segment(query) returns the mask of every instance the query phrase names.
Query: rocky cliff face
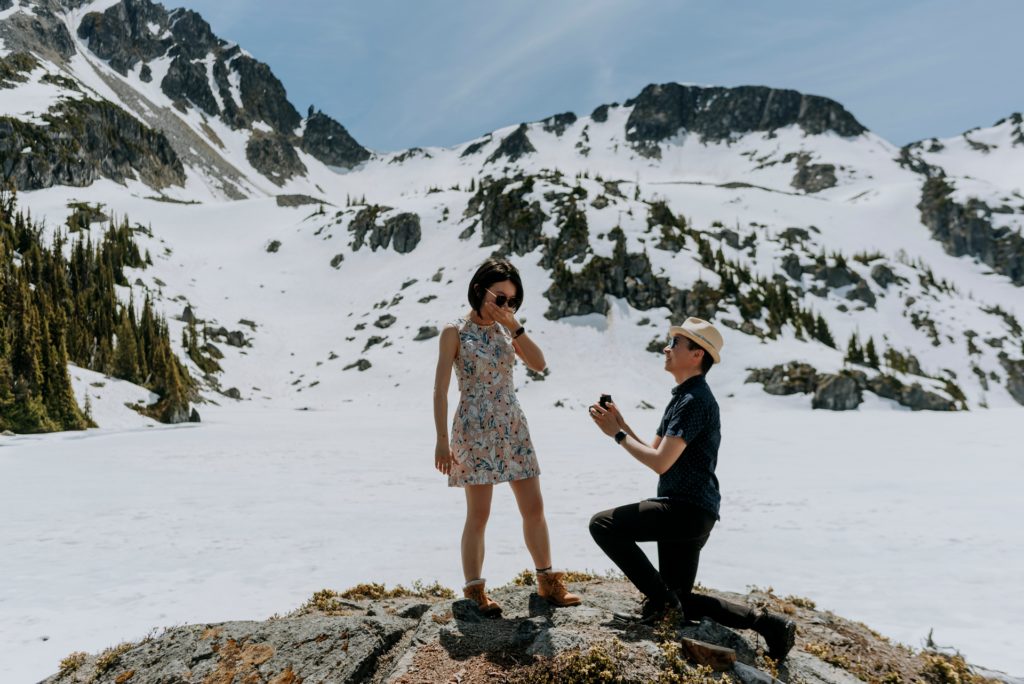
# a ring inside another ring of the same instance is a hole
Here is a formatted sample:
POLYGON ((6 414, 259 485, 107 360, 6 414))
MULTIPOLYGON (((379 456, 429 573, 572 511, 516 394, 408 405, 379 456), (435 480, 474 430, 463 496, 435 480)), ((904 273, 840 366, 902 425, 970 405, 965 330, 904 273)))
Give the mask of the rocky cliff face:
POLYGON ((47 125, 38 125, 0 116, 0 171, 21 190, 33 190, 57 185, 86 186, 102 176, 122 183, 129 179, 138 179, 156 189, 185 183, 185 174, 183 165, 163 133, 153 130, 110 102, 85 98, 78 100, 65 100, 42 117, 47 125))
POLYGON ((439 682, 618 682, 625 683, 680 682, 855 684, 864 681, 991 684, 1002 681, 967 664, 956 652, 914 649, 893 643, 864 625, 818 610, 808 599, 758 590, 742 595, 700 590, 737 602, 787 615, 798 624, 796 646, 781 664, 767 657, 763 641, 753 632, 727 629, 707 619, 697 622, 674 620, 651 627, 628 624, 614 615, 637 611, 639 595, 627 582, 574 573, 569 587, 583 597, 582 606, 555 609, 534 593, 531 574, 525 573, 514 582, 491 593, 505 607, 502 618, 484 618, 470 601, 454 599, 454 592, 438 586, 388 590, 380 585, 361 585, 344 592, 320 591, 295 613, 261 622, 230 622, 176 627, 136 644, 123 644, 96 655, 70 654, 45 684, 119 683, 162 684, 194 682, 355 683, 432 684, 439 682), (711 667, 681 647, 683 639, 697 640, 733 654, 711 667))
POLYGON ((963 205, 952 200, 953 186, 944 178, 937 175, 926 180, 923 187, 921 200, 918 206, 922 221, 949 253, 955 256, 967 255, 977 258, 997 272, 1009 277, 1016 285, 1024 285, 1024 238, 1020 233, 1009 228, 997 228, 993 226, 993 215, 997 212, 1012 213, 1016 210, 1012 207, 993 208, 979 199, 971 198, 963 205))
POLYGON ((649 85, 636 97, 624 103, 633 108, 626 125, 626 139, 637 144, 657 143, 684 131, 696 134, 704 141, 724 140, 735 134, 757 131, 771 131, 796 124, 809 134, 819 134, 831 131, 842 136, 856 136, 866 132, 865 128, 838 103, 827 98, 760 86, 748 86, 733 88, 688 86, 675 83, 649 85))
MULTIPOLYGON (((257 171, 278 185, 308 172, 297 155, 299 150, 331 166, 350 168, 370 157, 370 152, 358 144, 340 123, 312 109, 305 121, 287 97, 285 88, 267 65, 215 35, 209 24, 196 12, 183 9, 168 10, 151 0, 122 0, 100 11, 86 12, 72 29, 88 52, 106 63, 99 71, 109 69, 124 78, 118 79, 109 73, 99 73, 122 100, 116 105, 126 107, 154 128, 169 131, 167 140, 179 157, 221 179, 224 192, 231 197, 244 196, 246 184, 230 160, 220 159, 224 145, 208 128, 190 130, 188 124, 174 122, 131 84, 152 82, 155 73, 161 73, 159 89, 181 113, 196 110, 205 118, 218 118, 230 128, 253 136, 246 146, 246 158, 257 171)), ((69 29, 67 10, 89 5, 79 0, 33 0, 0 23, 0 36, 9 50, 31 52, 60 67, 78 50, 69 29)), ((72 183, 90 182, 86 173, 55 173, 55 178, 70 178, 72 183)), ((84 166, 101 166, 108 162, 98 159, 84 159, 84 166)))

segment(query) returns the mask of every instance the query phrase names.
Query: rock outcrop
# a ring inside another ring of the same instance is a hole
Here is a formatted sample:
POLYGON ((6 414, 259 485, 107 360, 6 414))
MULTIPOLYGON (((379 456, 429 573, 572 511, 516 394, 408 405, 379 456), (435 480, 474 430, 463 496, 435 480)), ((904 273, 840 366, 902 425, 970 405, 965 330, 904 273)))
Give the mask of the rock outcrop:
MULTIPOLYGON (((528 126, 524 123, 503 139, 496 150, 487 160, 489 164, 497 161, 503 157, 508 159, 508 161, 513 162, 526 154, 535 153, 536 149, 531 143, 527 134, 528 126)), ((469 154, 468 149, 464 154, 469 154)))
POLYGON ((378 218, 384 213, 390 211, 390 208, 377 205, 372 205, 359 211, 349 225, 349 231, 353 236, 352 249, 357 252, 366 242, 372 250, 385 249, 393 245, 396 252, 404 254, 413 251, 420 241, 422 233, 419 215, 409 212, 404 212, 386 218, 383 223, 378 223, 378 218))
POLYGON ((869 391, 883 398, 891 399, 913 410, 955 411, 959 408, 956 401, 924 388, 920 383, 905 384, 893 376, 878 372, 869 377, 866 371, 852 369, 844 370, 834 374, 822 374, 808 364, 796 361, 767 368, 752 368, 745 382, 762 384, 766 392, 773 395, 812 394, 812 408, 832 410, 854 410, 863 402, 863 391, 869 391))
POLYGON ((491 592, 505 609, 501 618, 484 618, 470 601, 454 599, 453 592, 438 586, 388 590, 381 585, 361 585, 345 592, 320 591, 295 613, 261 622, 232 622, 178 626, 136 644, 124 644, 95 655, 71 653, 44 684, 166 684, 192 682, 266 682, 270 684, 360 683, 431 684, 438 682, 618 682, 636 684, 656 681, 749 683, 802 682, 809 684, 856 684, 862 681, 898 681, 943 684, 953 681, 981 684, 1001 681, 982 677, 955 652, 920 651, 892 642, 862 624, 816 609, 811 600, 755 590, 748 594, 708 593, 756 608, 785 614, 798 624, 796 646, 780 664, 764 656, 765 643, 754 632, 728 629, 707 619, 698 622, 670 621, 651 627, 620 621, 614 614, 637 611, 639 595, 628 582, 573 573, 570 588, 584 599, 579 607, 555 609, 538 596, 527 582, 533 577, 526 572, 514 583, 491 592), (718 674, 698 665, 681 645, 683 639, 696 639, 732 656, 717 663, 718 674))
POLYGON ((370 152, 359 145, 341 124, 319 111, 312 111, 306 120, 301 143, 302 150, 326 164, 339 167, 350 168, 369 158, 370 152))
POLYGON ((845 137, 858 136, 867 130, 838 103, 828 98, 759 86, 746 86, 734 88, 688 86, 675 83, 659 85, 650 84, 635 98, 624 104, 634 107, 626 123, 626 139, 635 143, 657 143, 684 131, 698 135, 704 141, 726 140, 733 135, 758 131, 767 132, 796 124, 809 134, 819 134, 831 131, 845 137))
POLYGON ((930 229, 932 236, 942 244, 946 252, 954 256, 972 256, 989 266, 995 271, 1009 277, 1017 286, 1024 286, 1024 235, 1007 227, 995 228, 992 223, 993 209, 980 200, 971 197, 963 205, 952 199, 953 186, 942 176, 934 176, 924 181, 921 200, 917 207, 920 212, 922 222, 930 229))
POLYGON ((0 174, 14 181, 19 190, 33 190, 58 185, 87 186, 102 176, 123 184, 127 179, 138 179, 155 188, 185 184, 185 174, 183 165, 163 133, 152 129, 109 101, 84 98, 63 100, 41 117, 47 125, 39 125, 8 117, 0 117, 0 174))

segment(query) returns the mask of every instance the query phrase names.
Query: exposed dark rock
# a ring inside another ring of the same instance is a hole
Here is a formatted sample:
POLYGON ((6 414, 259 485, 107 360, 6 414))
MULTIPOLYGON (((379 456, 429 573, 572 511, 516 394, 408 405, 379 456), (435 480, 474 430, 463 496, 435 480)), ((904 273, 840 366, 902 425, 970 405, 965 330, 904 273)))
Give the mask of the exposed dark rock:
POLYGON ((461 153, 460 158, 463 158, 477 153, 492 140, 492 136, 489 134, 484 138, 467 146, 465 150, 461 153))
POLYGON ((366 242, 374 252, 379 248, 387 249, 393 240, 395 250, 400 253, 409 253, 418 245, 421 235, 419 216, 413 213, 401 213, 386 219, 382 225, 377 223, 378 216, 391 208, 374 205, 361 209, 349 225, 349 230, 353 235, 352 249, 357 252, 366 242))
POLYGON ((223 341, 227 345, 241 348, 249 345, 242 331, 229 331, 222 326, 217 328, 207 327, 203 330, 206 336, 219 341, 223 341))
POLYGON ((414 338, 415 341, 420 341, 430 339, 438 336, 440 331, 434 326, 421 326, 417 334, 414 338))
POLYGON ((265 250, 269 253, 277 253, 282 243, 278 240, 272 240, 268 245, 265 250))
MULTIPOLYGON (((810 155, 806 153, 800 153, 796 155, 798 169, 791 181, 792 186, 809 194, 833 187, 838 183, 835 173, 835 164, 810 164, 810 155)), ((789 161, 790 154, 783 161, 789 161)))
POLYGON ((106 177, 120 183, 136 178, 156 189, 185 183, 184 167, 163 133, 150 128, 113 103, 85 98, 63 100, 41 117, 48 125, 38 125, 6 117, 0 117, 0 174, 13 180, 19 190, 32 190, 59 185, 82 187, 90 184, 100 177, 106 177))
POLYGON ((918 382, 907 387, 891 376, 882 374, 866 381, 866 388, 881 397, 895 400, 902 405, 914 410, 957 411, 956 403, 935 393, 925 390, 918 382))
POLYGON ((833 264, 835 265, 821 265, 816 268, 813 273, 815 279, 824 281, 826 286, 833 289, 839 288, 854 284, 861 280, 858 275, 847 267, 843 265, 833 264))
POLYGON ((282 134, 290 134, 301 124, 301 117, 288 100, 283 86, 267 65, 244 54, 239 54, 229 63, 240 76, 239 88, 243 107, 250 120, 262 120, 282 134))
POLYGON ((745 382, 763 384, 765 392, 775 395, 788 395, 798 393, 813 393, 818 385, 819 377, 815 369, 809 364, 793 361, 785 365, 777 365, 769 369, 752 369, 745 382))
POLYGON ((673 83, 658 85, 649 85, 635 98, 625 103, 634 107, 626 124, 626 139, 635 143, 656 143, 674 136, 682 130, 697 134, 705 141, 725 140, 734 134, 758 131, 769 131, 798 124, 807 134, 819 134, 831 131, 845 137, 858 136, 867 130, 838 103, 827 98, 804 94, 791 90, 778 90, 760 86, 744 86, 735 88, 687 86, 673 83))
POLYGON ((201 418, 198 412, 195 407, 192 407, 189 416, 188 422, 197 423, 201 422, 201 418))
POLYGON ((1011 396, 1020 404, 1024 406, 1024 359, 1013 360, 1004 352, 999 354, 999 359, 1000 363, 1007 375, 1006 383, 1006 387, 1011 396))
POLYGON ((872 269, 870 274, 872 279, 880 286, 887 289, 890 284, 897 282, 898 278, 892 270, 891 268, 884 264, 876 264, 872 269))
POLYGON ((822 377, 815 390, 812 400, 812 408, 838 411, 856 409, 862 401, 861 386, 856 377, 846 372, 838 374, 829 374, 822 377))
POLYGON ((164 78, 161 82, 161 89, 168 97, 177 102, 188 101, 199 107, 202 111, 211 116, 216 116, 220 114, 220 110, 209 83, 206 64, 199 61, 193 62, 180 53, 171 62, 164 78))
POLYGON ((307 119, 301 142, 302 149, 313 157, 330 166, 350 168, 369 158, 370 152, 357 143, 342 125, 322 112, 315 112, 307 119))
POLYGON ((332 268, 338 269, 342 263, 344 259, 344 254, 337 254, 330 260, 330 264, 332 268))
POLYGON ((310 205, 320 205, 331 204, 321 199, 303 194, 285 194, 276 196, 276 202, 278 207, 298 207, 310 205))
POLYGON ((530 253, 542 243, 543 224, 548 217, 542 212, 539 201, 529 201, 525 198, 533 189, 534 183, 533 178, 500 178, 490 183, 482 183, 476 194, 469 201, 466 212, 467 216, 479 214, 482 230, 482 246, 502 245, 507 252, 520 255, 530 253), (508 190, 513 183, 517 186, 508 190))
POLYGON ((729 246, 735 249, 739 249, 741 245, 739 233, 730 229, 724 229, 719 232, 720 239, 729 246))
POLYGON ((953 186, 944 178, 938 176, 926 179, 922 191, 922 199, 917 206, 921 213, 921 220, 930 230, 933 237, 942 244, 946 252, 954 256, 972 256, 989 266, 995 271, 1010 278, 1015 285, 1024 286, 1024 236, 1006 227, 994 228, 991 219, 993 210, 984 202, 971 197, 963 206, 952 199, 953 186))
POLYGON ((73 39, 64 22, 55 12, 49 3, 44 4, 40 3, 33 7, 31 12, 17 12, 0 23, 0 39, 6 50, 13 52, 30 52, 47 60, 60 64, 74 55, 76 51, 73 39))
POLYGON ((519 158, 524 155, 536 152, 536 150, 530 141, 527 135, 528 126, 524 123, 502 140, 499 146, 491 156, 487 160, 488 164, 494 162, 503 157, 507 157, 510 162, 514 162, 519 158))
MULTIPOLYGON (((419 215, 409 212, 404 212, 388 218, 385 222, 384 230, 392 241, 395 251, 401 254, 412 252, 419 243, 421 236, 421 227, 419 215)), ((382 246, 387 247, 387 240, 385 239, 382 246)), ((374 243, 371 239, 371 248, 374 243)))
POLYGON ((180 317, 181 320, 187 324, 196 323, 198 320, 194 314, 191 306, 186 305, 180 317))
POLYGON ((802 242, 810 239, 810 232, 806 229, 798 227, 788 227, 779 234, 779 238, 787 243, 802 242))
POLYGON ((152 70, 148 64, 145 64, 140 67, 139 77, 140 81, 146 83, 150 83, 152 80, 152 70))
POLYGON ((1024 114, 1017 112, 996 122, 994 126, 1000 126, 1004 124, 1012 124, 1011 138, 1013 146, 1024 145, 1024 114))
POLYGON ((376 221, 379 214, 390 209, 379 205, 371 205, 359 211, 349 225, 348 229, 353 236, 353 241, 351 245, 354 251, 358 251, 363 245, 367 234, 378 229, 376 221))
POLYGON ((171 32, 175 39, 175 49, 182 55, 191 60, 202 59, 219 48, 223 47, 228 44, 214 34, 210 25, 197 13, 191 10, 183 9, 174 9, 169 14, 168 24, 171 32))
POLYGON ((847 293, 846 298, 850 300, 858 299, 870 307, 874 307, 876 302, 876 298, 874 294, 871 290, 866 281, 860 279, 852 289, 847 293))
POLYGON ((307 169, 286 137, 278 134, 256 131, 251 136, 246 147, 246 158, 255 169, 279 186, 296 176, 305 174, 307 169))
POLYGON ((242 396, 240 390, 234 387, 225 390, 221 392, 223 395, 236 400, 241 400, 242 396))
POLYGON ((781 261, 782 270, 793 280, 800 281, 804 272, 800 259, 797 254, 790 252, 785 255, 781 261))
POLYGON ((385 329, 389 327, 395 323, 397 319, 394 315, 388 314, 383 314, 374 322, 374 326, 381 329, 385 329))
POLYGON ((812 407, 834 410, 848 410, 856 408, 861 402, 862 391, 869 391, 881 397, 894 400, 913 410, 953 411, 958 409, 956 402, 937 393, 926 390, 917 382, 907 386, 892 376, 880 373, 869 378, 865 372, 858 370, 845 370, 835 374, 819 374, 812 366, 801 362, 793 361, 787 364, 762 369, 752 368, 745 382, 762 383, 767 394, 786 395, 798 393, 813 393, 812 407))
POLYGON ((615 106, 619 106, 616 104, 602 104, 594 109, 590 116, 594 122, 603 123, 607 121, 609 109, 615 106))
POLYGON ((360 371, 364 371, 368 369, 372 366, 371 362, 365 359, 358 359, 357 361, 347 365, 342 369, 347 370, 355 368, 360 371))
POLYGON ((624 298, 635 307, 642 310, 665 306, 679 319, 691 315, 712 320, 721 293, 699 282, 690 290, 678 290, 669 283, 667 278, 655 276, 647 253, 627 254, 624 233, 617 227, 608 234, 616 244, 612 257, 593 256, 578 273, 574 273, 560 262, 555 263, 552 270, 552 284, 545 294, 550 304, 544 316, 550 319, 594 313, 606 314, 608 310, 607 295, 624 298))
POLYGON ((111 67, 124 77, 139 61, 148 62, 167 53, 175 43, 174 38, 166 32, 170 25, 170 16, 164 8, 147 0, 123 0, 100 13, 92 11, 83 17, 78 27, 78 37, 85 41, 90 50, 100 58, 108 61, 111 67), (156 33, 150 31, 150 26, 158 27, 156 33))
POLYGON ((552 132, 560 137, 564 132, 566 128, 576 122, 577 118, 575 114, 571 112, 566 112, 561 114, 557 114, 542 120, 543 128, 546 132, 552 132))
POLYGON ((570 194, 568 199, 557 206, 556 225, 559 231, 557 238, 545 240, 545 253, 541 263, 544 268, 551 269, 557 263, 566 263, 570 261, 581 263, 590 250, 589 239, 589 231, 585 211, 578 206, 575 195, 570 194))

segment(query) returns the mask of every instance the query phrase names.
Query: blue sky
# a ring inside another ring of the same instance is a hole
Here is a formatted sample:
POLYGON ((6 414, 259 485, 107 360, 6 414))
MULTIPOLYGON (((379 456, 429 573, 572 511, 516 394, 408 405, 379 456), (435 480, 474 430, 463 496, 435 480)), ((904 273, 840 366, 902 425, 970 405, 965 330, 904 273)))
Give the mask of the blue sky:
POLYGON ((811 1, 619 0, 427 0, 377 0, 357 3, 335 0, 165 0, 166 7, 185 6, 201 12, 219 36, 236 42, 274 70, 302 114, 311 103, 341 121, 363 145, 382 151, 418 146, 457 144, 497 128, 568 110, 587 115, 595 106, 634 97, 648 83, 676 82, 731 86, 751 84, 793 89, 835 98, 872 130, 898 145, 922 138, 952 136, 1024 109, 1024 55, 1019 34, 1024 23, 1024 3, 1017 0, 906 0, 811 1))

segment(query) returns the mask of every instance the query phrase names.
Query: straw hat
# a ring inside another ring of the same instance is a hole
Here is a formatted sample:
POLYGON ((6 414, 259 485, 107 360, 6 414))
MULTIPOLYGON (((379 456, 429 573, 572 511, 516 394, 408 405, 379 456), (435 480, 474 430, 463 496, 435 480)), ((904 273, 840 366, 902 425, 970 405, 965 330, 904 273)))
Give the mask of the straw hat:
POLYGON ((723 345, 723 338, 719 331, 708 321, 694 317, 688 317, 681 326, 671 326, 669 332, 671 336, 681 335, 694 341, 708 353, 716 364, 720 362, 720 351, 723 345))

